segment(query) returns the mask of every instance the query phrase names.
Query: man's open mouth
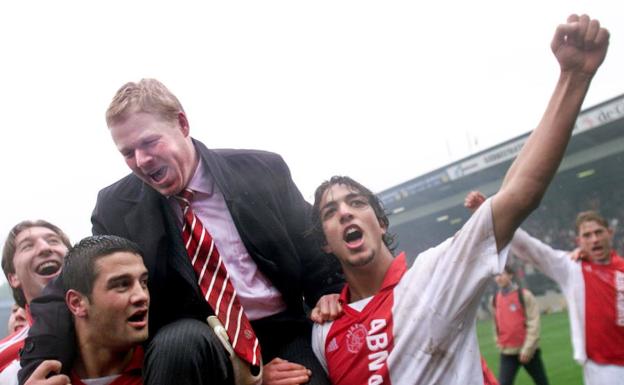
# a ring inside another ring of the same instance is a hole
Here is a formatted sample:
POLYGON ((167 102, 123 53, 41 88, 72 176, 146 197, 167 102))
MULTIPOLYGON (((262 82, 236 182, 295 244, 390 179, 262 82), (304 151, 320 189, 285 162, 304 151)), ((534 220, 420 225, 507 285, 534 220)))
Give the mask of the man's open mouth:
POLYGON ((363 237, 363 232, 357 225, 353 225, 346 228, 343 233, 343 239, 347 244, 349 246, 355 247, 360 245, 363 237))
POLYGON ((155 171, 148 174, 150 179, 154 182, 158 183, 159 182, 163 179, 166 173, 166 167, 163 166, 155 171))
POLYGON ((128 319, 127 319, 129 323, 133 324, 135 326, 143 326, 147 323, 147 319, 148 313, 147 309, 143 309, 135 311, 128 319))
POLYGON ((61 268, 61 264, 59 261, 55 260, 48 260, 38 265, 35 270, 37 274, 46 277, 53 275, 59 272, 60 268, 61 268))

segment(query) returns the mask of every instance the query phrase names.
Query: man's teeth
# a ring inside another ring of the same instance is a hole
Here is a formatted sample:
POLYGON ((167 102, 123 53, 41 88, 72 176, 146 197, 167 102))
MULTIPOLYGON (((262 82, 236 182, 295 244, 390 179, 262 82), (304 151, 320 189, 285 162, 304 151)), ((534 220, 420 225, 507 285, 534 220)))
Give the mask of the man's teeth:
POLYGON ((362 235, 361 231, 355 228, 351 228, 346 231, 344 239, 348 242, 359 239, 362 235))
POLYGON ((55 273, 59 270, 60 266, 59 262, 53 261, 43 262, 38 268, 37 271, 38 274, 43 275, 50 275, 55 273))

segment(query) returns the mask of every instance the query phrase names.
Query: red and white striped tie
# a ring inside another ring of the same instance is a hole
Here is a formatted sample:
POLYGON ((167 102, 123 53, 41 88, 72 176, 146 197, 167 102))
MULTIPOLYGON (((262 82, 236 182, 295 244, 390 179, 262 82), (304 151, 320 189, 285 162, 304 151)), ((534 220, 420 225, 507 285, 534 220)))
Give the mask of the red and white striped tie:
POLYGON ((231 282, 225 266, 212 237, 192 210, 190 205, 194 192, 189 189, 185 189, 176 197, 182 206, 184 221, 182 232, 183 240, 191 263, 198 278, 198 283, 206 300, 225 329, 236 354, 242 359, 254 366, 259 366, 260 356, 260 348, 258 340, 242 307, 236 295, 236 291, 231 282))

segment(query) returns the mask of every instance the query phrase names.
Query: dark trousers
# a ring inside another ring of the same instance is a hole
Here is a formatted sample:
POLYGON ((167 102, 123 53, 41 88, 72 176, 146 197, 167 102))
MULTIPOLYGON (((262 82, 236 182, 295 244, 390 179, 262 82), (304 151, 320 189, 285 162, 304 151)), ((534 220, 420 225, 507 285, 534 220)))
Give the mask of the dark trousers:
POLYGON ((499 378, 498 378, 500 385, 512 385, 519 368, 521 364, 533 380, 536 385, 548 385, 548 381, 546 375, 543 363, 541 357, 540 349, 537 349, 531 360, 525 364, 520 363, 519 359, 519 355, 512 355, 500 354, 499 378))
MULTIPOLYGON (((144 385, 186 384, 199 385, 207 384, 233 385, 233 372, 227 353, 208 324, 195 319, 181 319, 161 328, 148 345, 144 363, 144 385)), ((313 372, 308 385, 329 385, 329 381, 311 348, 309 328, 304 321, 280 320, 278 316, 273 319, 251 322, 260 341, 264 365, 276 357, 304 365, 313 372)))

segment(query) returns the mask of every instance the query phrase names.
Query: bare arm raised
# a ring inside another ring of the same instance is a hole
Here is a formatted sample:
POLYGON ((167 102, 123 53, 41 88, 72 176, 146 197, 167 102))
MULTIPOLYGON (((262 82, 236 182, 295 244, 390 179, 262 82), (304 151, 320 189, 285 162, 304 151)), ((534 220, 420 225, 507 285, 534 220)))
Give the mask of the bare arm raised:
POLYGON ((551 48, 559 63, 561 71, 560 76, 542 119, 527 141, 506 175, 500 190, 493 198, 492 205, 494 228, 497 246, 499 250, 508 244, 515 230, 531 211, 537 207, 546 189, 553 177, 559 165, 570 137, 576 118, 593 77, 606 55, 609 39, 609 32, 600 26, 598 20, 592 20, 586 15, 571 15, 565 24, 559 25, 552 40, 551 48))

